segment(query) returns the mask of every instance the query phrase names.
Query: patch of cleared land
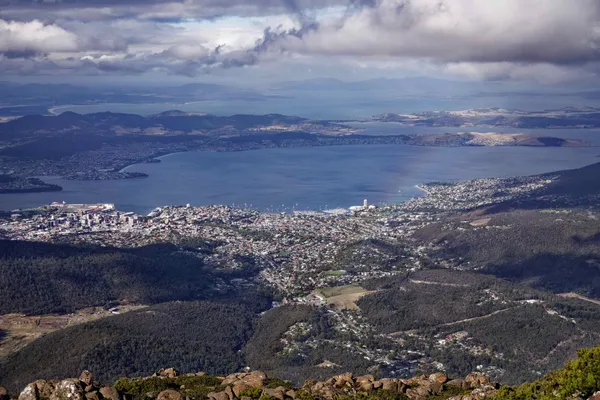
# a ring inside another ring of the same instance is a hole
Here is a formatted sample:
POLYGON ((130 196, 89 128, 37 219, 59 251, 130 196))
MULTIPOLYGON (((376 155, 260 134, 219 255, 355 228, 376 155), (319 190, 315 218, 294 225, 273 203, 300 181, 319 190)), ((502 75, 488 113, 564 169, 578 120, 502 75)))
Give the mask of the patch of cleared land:
POLYGON ((358 309, 356 302, 362 297, 373 292, 368 291, 360 286, 348 285, 349 286, 344 286, 323 288, 316 291, 315 294, 323 298, 325 303, 337 309, 345 309, 354 310, 358 309))
POLYGON ((0 358, 5 357, 17 351, 38 338, 46 334, 75 325, 142 308, 147 307, 143 305, 126 305, 108 310, 102 307, 94 307, 83 309, 71 314, 59 315, 28 316, 21 314, 12 314, 0 315, 0 330, 5 331, 5 336, 0 339, 0 358))
POLYGON ((580 295, 576 293, 565 293, 563 294, 559 294, 559 296, 566 298, 572 298, 579 299, 579 300, 595 304, 600 306, 600 301, 596 300, 580 295))

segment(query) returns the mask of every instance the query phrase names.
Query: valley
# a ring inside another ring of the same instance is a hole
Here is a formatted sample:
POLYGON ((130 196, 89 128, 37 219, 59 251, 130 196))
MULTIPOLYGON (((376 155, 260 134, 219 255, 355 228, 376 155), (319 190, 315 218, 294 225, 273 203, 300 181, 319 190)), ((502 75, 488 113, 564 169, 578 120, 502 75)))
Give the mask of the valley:
MULTIPOLYGON (((3 217, 0 226, 2 252, 1 313, 28 315, 81 313, 83 308, 102 307, 99 320, 80 324, 57 322, 59 330, 47 333, 23 348, 2 346, 5 356, 0 374, 17 380, 9 371, 19 370, 19 384, 48 370, 55 376, 71 376, 84 365, 96 365, 105 380, 122 373, 142 375, 167 364, 184 371, 203 369, 217 374, 235 371, 246 365, 297 382, 350 370, 387 377, 404 377, 440 371, 459 376, 476 370, 504 383, 520 383, 559 366, 575 354, 576 349, 600 344, 600 322, 598 258, 599 211, 595 208, 600 191, 595 179, 600 163, 580 169, 519 178, 474 180, 456 183, 426 184, 428 194, 395 206, 357 207, 343 213, 268 213, 223 206, 169 206, 156 209, 147 216, 117 211, 112 205, 73 205, 60 203, 3 217), (221 339, 224 347, 241 350, 228 363, 216 362, 213 351, 178 330, 196 326, 227 326, 230 333, 221 339), (181 316, 169 331, 179 339, 178 350, 197 354, 189 359, 154 351, 149 354, 133 350, 147 343, 155 329, 174 323, 169 316, 174 313, 181 316), (120 303, 146 304, 150 307, 110 317, 111 310, 120 303), (198 311, 204 308, 234 307, 237 316, 231 320, 226 314, 198 311), (50 351, 66 354, 60 361, 46 355, 50 351), (104 342, 84 338, 88 330, 104 342), (90 355, 82 363, 79 352, 90 355), (148 315, 161 316, 152 323, 148 315)), ((9 337, 15 337, 15 329, 8 327, 9 337)))

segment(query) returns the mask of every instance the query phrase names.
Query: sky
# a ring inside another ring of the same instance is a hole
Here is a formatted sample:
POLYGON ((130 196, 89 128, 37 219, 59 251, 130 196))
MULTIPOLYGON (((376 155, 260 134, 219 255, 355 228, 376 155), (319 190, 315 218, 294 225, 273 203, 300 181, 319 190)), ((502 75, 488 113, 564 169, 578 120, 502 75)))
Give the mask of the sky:
POLYGON ((600 80, 600 0, 176 0, 0 0, 0 80, 56 82, 158 82, 163 84, 196 81, 232 82, 236 84, 332 77, 348 80, 361 80, 376 77, 399 77, 426 76, 458 80, 519 82, 546 85, 569 83, 597 84, 600 80))

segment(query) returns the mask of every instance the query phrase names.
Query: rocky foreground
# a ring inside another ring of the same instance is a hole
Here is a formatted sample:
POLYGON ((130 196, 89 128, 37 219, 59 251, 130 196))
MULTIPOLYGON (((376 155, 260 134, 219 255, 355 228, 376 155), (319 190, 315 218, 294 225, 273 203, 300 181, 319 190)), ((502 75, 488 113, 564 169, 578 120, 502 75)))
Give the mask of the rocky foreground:
MULTIPOLYGON (((422 375, 407 379, 395 379, 391 378, 377 379, 373 375, 355 376, 350 373, 335 376, 325 381, 307 381, 301 388, 296 388, 288 381, 270 377, 259 371, 237 373, 226 376, 212 376, 202 372, 179 375, 173 368, 160 370, 151 377, 141 378, 121 378, 112 386, 104 386, 95 381, 91 372, 85 370, 77 379, 53 380, 39 380, 29 384, 13 399, 20 400, 219 400, 365 400, 521 400, 600 400, 600 346, 578 351, 578 358, 566 364, 564 368, 554 371, 532 383, 526 383, 516 387, 501 386, 480 373, 473 373, 462 379, 451 379, 445 374, 440 372, 429 375, 422 375)), ((0 400, 11 399, 7 390, 0 385, 0 400)))
MULTIPOLYGON (((145 399, 168 400, 186 400, 203 398, 211 400, 274 400, 295 399, 302 400, 325 399, 365 398, 393 400, 397 399, 422 400, 429 398, 440 398, 454 400, 476 400, 488 398, 495 394, 500 386, 479 373, 473 373, 462 379, 451 379, 443 373, 436 373, 428 376, 422 375, 407 379, 398 379, 386 378, 378 380, 373 375, 355 376, 350 373, 335 376, 325 381, 308 381, 300 388, 295 388, 287 381, 269 378, 265 373, 258 371, 239 373, 226 376, 210 376, 202 372, 180 375, 172 368, 159 371, 151 377, 130 379, 124 378, 116 382, 114 386, 105 386, 94 381, 92 373, 85 370, 79 378, 60 380, 38 380, 26 386, 18 396, 18 400, 132 400, 145 399)), ((10 398, 6 389, 0 387, 0 400, 6 400, 10 398)))

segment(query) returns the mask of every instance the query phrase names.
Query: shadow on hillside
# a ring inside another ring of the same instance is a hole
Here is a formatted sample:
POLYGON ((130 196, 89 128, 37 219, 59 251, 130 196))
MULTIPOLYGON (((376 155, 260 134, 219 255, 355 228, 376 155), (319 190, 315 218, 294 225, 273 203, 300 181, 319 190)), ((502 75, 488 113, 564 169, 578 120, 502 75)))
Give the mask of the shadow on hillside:
POLYGON ((540 254, 524 260, 493 265, 485 268, 482 272, 512 281, 526 284, 534 288, 548 290, 555 293, 575 292, 595 298, 600 298, 600 258, 595 255, 585 256, 540 254))

